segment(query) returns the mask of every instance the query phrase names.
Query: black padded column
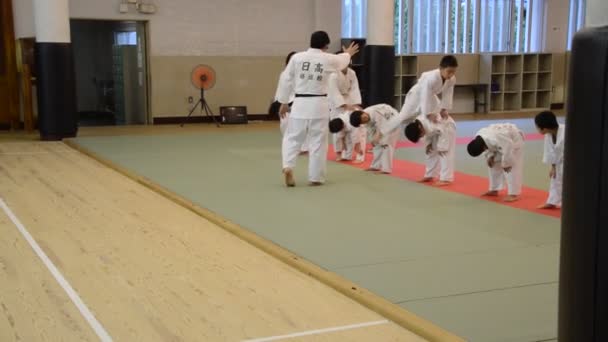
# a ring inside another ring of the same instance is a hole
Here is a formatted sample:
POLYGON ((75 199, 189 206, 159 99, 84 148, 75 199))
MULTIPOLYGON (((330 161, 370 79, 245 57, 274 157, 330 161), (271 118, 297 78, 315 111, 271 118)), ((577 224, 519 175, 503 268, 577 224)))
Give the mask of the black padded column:
POLYGON ((608 342, 608 27, 590 29, 577 33, 573 41, 569 75, 567 110, 561 241, 559 298, 559 324, 558 341, 563 342, 608 342))
POLYGON ((366 93, 366 105, 368 106, 380 103, 385 103, 393 106, 394 90, 394 73, 395 69, 394 62, 395 59, 394 46, 376 45, 366 45, 364 54, 365 60, 364 65, 366 66, 365 71, 364 78, 366 93))
POLYGON ((72 49, 70 43, 53 43, 45 42, 35 44, 35 55, 37 78, 37 93, 39 118, 38 120, 41 140, 60 140, 67 137, 75 137, 77 132, 77 114, 75 92, 75 79, 72 49))
POLYGON ((376 0, 367 2, 367 44, 364 49, 364 60, 365 70, 364 77, 366 93, 366 106, 382 103, 393 105, 394 91, 394 55, 394 9, 395 5, 393 0, 376 0))
POLYGON ((74 66, 70 37, 69 6, 68 0, 34 0, 34 11, 36 34, 35 57, 36 65, 39 131, 42 140, 60 140, 64 138, 77 136, 77 117, 74 66))

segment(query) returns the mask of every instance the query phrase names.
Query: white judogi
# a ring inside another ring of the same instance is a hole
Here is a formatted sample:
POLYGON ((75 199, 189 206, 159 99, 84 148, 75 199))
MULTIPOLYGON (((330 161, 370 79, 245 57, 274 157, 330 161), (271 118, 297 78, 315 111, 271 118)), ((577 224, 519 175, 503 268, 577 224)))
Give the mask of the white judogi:
MULTIPOLYGON (((345 72, 338 72, 330 75, 329 93, 330 109, 330 119, 340 117, 347 111, 341 106, 346 105, 360 105, 362 102, 360 89, 356 73, 352 69, 348 68, 345 72)), ((360 143, 360 152, 356 157, 358 161, 364 161, 365 155, 365 147, 367 135, 367 129, 364 124, 357 128, 352 127, 349 131, 350 136, 346 141, 353 144, 360 143)), ((353 145, 344 147, 343 159, 352 160, 353 145)), ((344 140, 341 134, 334 134, 334 147, 339 143, 336 139, 340 139, 344 140)))
POLYGON ((564 142, 565 132, 565 124, 560 124, 557 132, 555 144, 551 134, 545 134, 544 148, 543 163, 551 165, 555 165, 556 174, 554 178, 551 178, 550 183, 549 195, 547 200, 547 204, 551 204, 557 206, 561 206, 562 200, 562 189, 563 167, 564 142))
POLYGON ((350 62, 351 57, 347 52, 337 55, 326 53, 319 49, 310 48, 306 51, 294 54, 286 68, 286 76, 279 81, 278 102, 285 104, 289 103, 290 94, 295 94, 295 98, 292 106, 287 129, 283 138, 282 159, 283 168, 295 169, 297 157, 304 141, 308 136, 309 142, 309 182, 324 182, 326 167, 329 112, 329 105, 327 96, 329 76, 332 72, 336 72, 347 67, 350 62))
MULTIPOLYGON (((287 77, 287 73, 285 68, 281 73, 279 77, 279 81, 277 84, 277 88, 275 94, 274 101, 278 101, 279 93, 279 89, 281 82, 287 77)), ((287 114, 285 118, 280 117, 280 131, 283 136, 285 132, 287 127, 288 119, 289 114, 287 114)), ((289 96, 289 103, 293 102, 295 98, 295 93, 292 92, 289 96)))
POLYGON ((350 123, 350 118, 351 112, 344 112, 340 116, 336 117, 344 122, 344 128, 339 132, 334 134, 334 147, 336 154, 341 156, 342 159, 347 160, 352 160, 352 155, 355 144, 360 143, 360 135, 357 127, 353 127, 350 123))
POLYGON ((330 75, 329 84, 329 91, 328 93, 332 118, 339 116, 343 111, 340 107, 344 105, 360 105, 362 102, 360 90, 356 74, 352 69, 347 68, 346 74, 341 71, 330 75))
MULTIPOLYGON (((279 116, 280 122, 280 127, 281 135, 284 136, 286 130, 288 125, 288 121, 289 113, 287 113, 287 114, 284 118, 279 116)), ((277 86, 277 88, 274 99, 276 101, 278 101, 279 91, 279 85, 281 82, 281 80, 287 77, 287 73, 285 68, 281 73, 279 78, 279 82, 277 86)), ((307 152, 308 150, 308 139, 305 139, 305 140, 300 149, 301 152, 307 152)), ((289 97, 289 103, 293 102, 295 98, 295 93, 292 92, 289 97)))
POLYGON ((453 119, 449 117, 445 119, 440 118, 438 123, 434 123, 429 120, 426 115, 421 115, 417 118, 422 124, 425 131, 424 140, 425 150, 428 145, 432 145, 432 152, 425 155, 425 161, 426 169, 424 178, 434 178, 438 176, 440 181, 452 182, 454 179, 455 149, 456 145, 456 125, 453 119))
POLYGON ((508 195, 520 195, 523 178, 523 157, 524 137, 522 131, 517 128, 514 124, 506 123, 494 124, 480 130, 476 135, 482 137, 488 148, 486 155, 487 160, 493 159, 494 163, 493 167, 489 168, 490 182, 489 191, 501 191, 504 187, 504 178, 507 180, 508 195), (504 168, 512 167, 510 172, 505 172, 504 168))
POLYGON ((354 128, 349 122, 349 113, 346 112, 332 119, 340 119, 344 124, 343 129, 339 132, 333 134, 334 145, 334 149, 337 155, 340 155, 342 159, 350 160, 352 156, 352 150, 348 151, 353 144, 351 140, 352 136, 351 133, 354 128), (348 152, 351 152, 350 156, 347 156, 348 152))
MULTIPOLYGON (((374 145, 373 150, 373 160, 370 168, 382 170, 381 171, 387 173, 392 172, 393 160, 396 144, 399 138, 400 134, 399 130, 395 129, 394 130, 385 135, 383 134, 378 144, 374 145)), ((364 111, 370 115, 370 120, 368 124, 368 129, 371 136, 375 136, 377 132, 382 131, 385 125, 393 118, 398 115, 398 111, 389 105, 383 104, 377 104, 364 109, 364 111)))
POLYGON ((442 109, 451 110, 453 102, 453 93, 456 82, 455 76, 444 81, 441 76, 439 68, 434 70, 423 72, 418 81, 409 91, 405 98, 400 114, 390 120, 390 122, 381 133, 386 134, 394 129, 398 128, 403 123, 407 124, 412 121, 419 115, 438 114, 442 109), (441 93, 441 99, 437 96, 441 93))

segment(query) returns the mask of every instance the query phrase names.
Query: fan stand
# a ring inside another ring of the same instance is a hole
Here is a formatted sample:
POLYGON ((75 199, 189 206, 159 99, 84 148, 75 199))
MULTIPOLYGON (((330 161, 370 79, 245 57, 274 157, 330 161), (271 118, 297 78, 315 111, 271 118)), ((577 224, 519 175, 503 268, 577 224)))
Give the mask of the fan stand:
POLYGON ((210 117, 215 124, 217 128, 221 127, 220 124, 215 117, 212 112, 212 111, 204 97, 204 90, 202 87, 200 90, 200 98, 192 109, 187 116, 180 125, 180 127, 183 127, 185 123, 189 120, 193 113, 199 105, 200 103, 201 109, 201 114, 204 110, 206 116, 210 117))

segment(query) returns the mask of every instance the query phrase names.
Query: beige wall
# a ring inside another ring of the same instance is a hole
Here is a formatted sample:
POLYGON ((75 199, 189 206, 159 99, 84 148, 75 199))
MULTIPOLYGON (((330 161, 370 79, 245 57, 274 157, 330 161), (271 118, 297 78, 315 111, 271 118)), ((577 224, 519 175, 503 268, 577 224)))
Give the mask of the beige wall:
POLYGON ((215 114, 219 113, 218 106, 247 105, 249 114, 265 114, 274 97, 278 76, 283 67, 285 57, 236 57, 232 56, 202 57, 167 56, 156 56, 151 59, 152 66, 152 113, 154 117, 186 116, 192 105, 188 103, 187 98, 191 95, 196 101, 200 96, 200 92, 191 85, 190 74, 192 68, 199 64, 206 64, 212 66, 216 72, 217 79, 214 87, 205 93, 205 98, 215 114))
POLYGON ((568 91, 569 73, 571 57, 571 53, 570 52, 566 52, 564 58, 564 64, 565 68, 564 77, 564 101, 562 102, 566 103, 568 99, 568 91))
MULTIPOLYGON (((217 87, 208 92, 207 98, 215 112, 220 105, 246 105, 250 114, 265 114, 275 91, 278 75, 283 65, 284 56, 288 51, 306 49, 310 32, 317 29, 326 29, 332 38, 332 51, 339 48, 341 7, 341 0, 153 0, 159 11, 153 15, 143 15, 134 13, 122 14, 118 11, 119 0, 70 0, 70 17, 75 18, 122 20, 145 20, 149 22, 151 98, 151 117, 185 116, 191 106, 187 101, 188 95, 198 99, 198 92, 190 85, 189 74, 191 69, 198 64, 208 64, 216 70, 218 77, 217 87)), ((565 52, 568 21, 569 0, 551 0, 546 2, 546 35, 544 43, 545 50, 555 52, 553 84, 555 88, 553 102, 563 102, 565 94, 565 52)), ((14 0, 15 28, 17 37, 34 36, 32 0, 14 0)), ((458 55, 461 67, 458 76, 458 83, 477 83, 479 55, 458 55)), ((455 111, 471 111, 470 94, 458 93, 455 102, 455 111)), ((419 71, 435 68, 441 56, 424 55, 419 58, 419 71)), ((599 8, 604 0, 589 1, 599 8)))
MULTIPOLYGON (((315 13, 314 17, 315 19, 314 30, 323 30, 327 32, 331 38, 330 51, 338 51, 341 47, 340 41, 341 39, 341 0, 315 0, 315 13)), ((309 42, 307 34, 306 39, 306 45, 307 47, 309 42)))
POLYGON ((13 11, 14 27, 14 31, 16 38, 33 37, 35 36, 34 19, 33 4, 33 0, 18 0, 12 1, 13 11))
POLYGON ((566 52, 560 53, 553 53, 552 85, 553 92, 553 96, 552 103, 564 103, 565 101, 566 77, 566 52))
MULTIPOLYGON (((209 92, 207 98, 215 112, 220 105, 246 105, 250 114, 265 114, 275 93, 276 83, 286 54, 293 50, 305 50, 308 46, 310 33, 315 30, 326 30, 332 39, 331 51, 340 48, 341 10, 341 0, 152 0, 158 9, 156 14, 150 15, 137 14, 133 9, 125 15, 118 12, 120 0, 70 0, 70 18, 86 19, 125 20, 147 20, 149 30, 151 117, 186 115, 189 111, 188 96, 199 97, 199 92, 190 84, 190 71, 198 64, 208 64, 216 70, 218 78, 216 86, 209 92)), ((34 37, 34 29, 32 0, 18 0, 14 9, 16 37, 34 37)))
POLYGON ((608 25, 608 1, 604 0, 587 0, 586 9, 586 26, 589 27, 608 25))
POLYGON ((544 30, 545 34, 543 48, 543 52, 562 53, 567 49, 567 39, 569 19, 569 12, 570 0, 549 0, 545 2, 545 26, 544 30))
MULTIPOLYGON (((264 56, 283 55, 286 50, 301 49, 307 46, 310 33, 317 28, 325 28, 338 42, 340 30, 340 0, 156 0, 150 1, 158 7, 157 13, 150 15, 137 14, 132 8, 129 13, 123 14, 118 11, 121 0, 69 0, 70 17, 84 19, 127 20, 149 20, 151 55, 182 56, 210 55, 223 56, 264 56)), ((14 10, 16 38, 34 36, 34 28, 32 0, 18 0, 14 10)))

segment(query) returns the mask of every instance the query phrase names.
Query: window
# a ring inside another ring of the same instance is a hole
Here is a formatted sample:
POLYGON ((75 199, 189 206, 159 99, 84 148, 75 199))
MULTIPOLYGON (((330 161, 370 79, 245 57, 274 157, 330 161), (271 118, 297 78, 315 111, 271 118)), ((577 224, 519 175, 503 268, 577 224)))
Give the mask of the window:
POLYGON ((412 22, 408 16, 410 12, 409 9, 409 5, 410 1, 403 1, 395 0, 395 15, 394 19, 395 27, 394 31, 395 37, 395 47, 396 53, 404 53, 407 51, 411 51, 409 44, 410 40, 409 35, 411 32, 409 23, 412 22))
POLYGON ((510 42, 510 51, 515 52, 521 52, 530 50, 528 42, 530 41, 528 31, 529 26, 530 28, 530 6, 531 2, 528 0, 516 0, 512 8, 513 10, 511 14, 511 27, 514 29, 511 31, 510 42))
MULTIPOLYGON (((544 26, 545 0, 395 0, 395 48, 397 53, 467 53, 490 52, 513 52, 517 53, 541 51, 544 26)), ((582 9, 579 13, 579 18, 583 18, 582 9)), ((584 0, 571 0, 578 3, 584 0)))
POLYGON ((446 2, 449 7, 449 12, 448 25, 446 30, 446 34, 449 38, 449 44, 445 52, 450 53, 471 53, 475 51, 473 38, 475 30, 476 20, 475 22, 476 16, 475 15, 477 6, 475 0, 454 0, 446 2))
POLYGON ((570 0, 570 11, 568 31, 567 45, 567 49, 571 50, 572 39, 573 39, 575 33, 582 28, 585 24, 585 8, 586 4, 585 0, 570 0))
POLYGON ((367 0, 342 0, 342 38, 365 38, 367 34, 366 26, 367 12, 367 0))
POLYGON ((115 44, 118 45, 137 45, 137 33, 134 31, 130 32, 115 32, 115 44))
POLYGON ((486 0, 480 3, 480 52, 504 52, 508 51, 509 32, 510 4, 511 0, 486 0))
POLYGON ((510 9, 513 0, 396 0, 395 32, 396 52, 401 53, 474 53, 480 51, 508 51, 510 9))
POLYGON ((445 8, 443 0, 415 0, 413 3, 413 16, 412 39, 412 51, 416 53, 424 53, 441 52, 444 50, 443 41, 443 21, 445 8))

